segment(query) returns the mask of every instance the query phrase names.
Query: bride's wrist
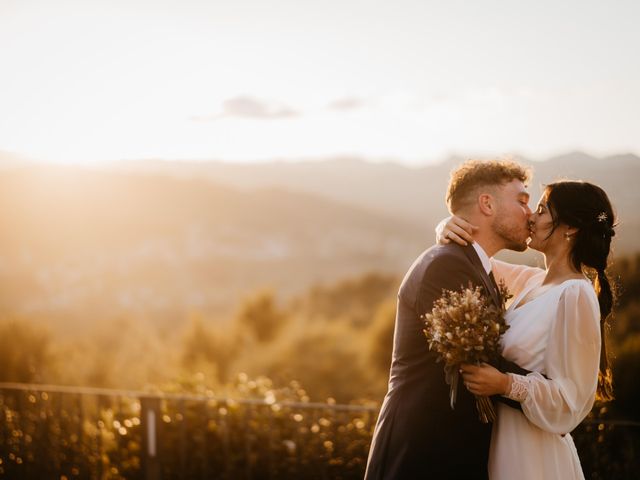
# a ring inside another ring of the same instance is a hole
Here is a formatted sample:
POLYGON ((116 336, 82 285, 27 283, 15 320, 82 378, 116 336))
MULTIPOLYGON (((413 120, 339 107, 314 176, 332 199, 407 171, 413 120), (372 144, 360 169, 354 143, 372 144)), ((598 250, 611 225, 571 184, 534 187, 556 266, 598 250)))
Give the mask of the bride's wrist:
POLYGON ((512 386, 512 380, 511 376, 505 373, 502 373, 502 386, 500 394, 504 396, 508 395, 510 393, 512 386))
POLYGON ((447 223, 451 218, 451 216, 445 218, 439 222, 435 229, 436 237, 436 243, 442 243, 444 239, 443 234, 445 228, 447 223))
POLYGON ((509 385, 507 393, 503 396, 519 402, 524 402, 529 395, 530 383, 528 376, 508 373, 509 381, 509 385))

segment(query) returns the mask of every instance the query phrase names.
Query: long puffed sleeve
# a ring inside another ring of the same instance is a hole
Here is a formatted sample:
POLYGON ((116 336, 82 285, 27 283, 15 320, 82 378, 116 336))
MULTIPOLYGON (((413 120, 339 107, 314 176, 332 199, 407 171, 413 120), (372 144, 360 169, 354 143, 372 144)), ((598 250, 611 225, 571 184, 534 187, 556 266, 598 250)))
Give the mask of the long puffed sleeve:
POLYGON ((492 258, 491 257, 492 270, 497 282, 503 281, 514 298, 518 296, 529 280, 535 276, 544 273, 543 269, 535 267, 531 267, 526 265, 516 265, 512 264, 492 258))
POLYGON ((593 406, 597 385, 601 339, 600 334, 598 300, 592 287, 587 281, 578 280, 565 287, 558 302, 557 315, 549 332, 549 338, 544 358, 546 378, 539 373, 532 373, 524 377, 514 376, 516 391, 520 387, 523 412, 530 421, 545 431, 562 434, 569 433, 584 419, 593 406))

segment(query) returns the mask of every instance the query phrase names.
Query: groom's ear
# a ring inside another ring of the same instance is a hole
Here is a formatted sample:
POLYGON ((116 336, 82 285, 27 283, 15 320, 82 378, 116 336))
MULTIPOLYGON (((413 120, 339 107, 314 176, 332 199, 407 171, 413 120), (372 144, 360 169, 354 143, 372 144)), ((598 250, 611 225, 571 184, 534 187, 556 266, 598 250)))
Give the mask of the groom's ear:
POLYGON ((479 208, 483 215, 488 216, 493 216, 495 212, 495 200, 492 195, 487 193, 482 193, 477 198, 477 203, 479 208))

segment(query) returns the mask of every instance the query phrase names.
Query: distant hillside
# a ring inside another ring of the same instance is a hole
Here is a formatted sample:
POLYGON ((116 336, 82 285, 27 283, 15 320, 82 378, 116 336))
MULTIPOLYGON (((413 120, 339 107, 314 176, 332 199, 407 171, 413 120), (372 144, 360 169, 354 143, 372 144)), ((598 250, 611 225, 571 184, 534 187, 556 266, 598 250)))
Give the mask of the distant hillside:
POLYGON ((370 270, 393 272, 405 271, 412 259, 431 241, 421 226, 307 193, 293 193, 271 188, 246 192, 196 179, 180 179, 158 175, 90 171, 69 167, 28 167, 0 172, 0 221, 4 228, 0 238, 0 306, 4 312, 87 315, 91 317, 135 313, 162 314, 168 321, 191 310, 214 312, 234 308, 241 297, 261 286, 270 286, 284 294, 299 291, 314 283, 331 281, 370 270))
MULTIPOLYGON (((353 158, 339 158, 320 162, 248 164, 233 164, 217 162, 171 162, 156 160, 126 162, 114 164, 114 168, 130 171, 146 171, 188 178, 193 177, 210 180, 246 190, 266 186, 282 188, 292 191, 313 193, 338 201, 372 210, 422 226, 428 231, 446 214, 444 197, 450 171, 464 159, 452 158, 438 165, 412 168, 392 163, 376 164, 353 158)), ((561 178, 580 179, 594 182, 600 185, 608 192, 618 211, 621 222, 616 248, 622 253, 640 251, 640 243, 636 240, 640 235, 640 213, 636 210, 640 202, 640 157, 630 154, 597 158, 578 151, 539 162, 523 159, 522 162, 533 167, 534 177, 531 187, 534 203, 539 197, 541 185, 561 178)))
MULTIPOLYGON (((326 162, 249 165, 147 161, 127 162, 93 168, 41 166, 10 157, 0 170, 0 314, 35 316, 79 329, 100 319, 133 316, 169 325, 192 312, 229 315, 243 297, 261 287, 271 287, 281 295, 291 295, 318 283, 326 283, 376 270, 402 276, 415 257, 432 242, 434 225, 445 215, 444 194, 450 170, 461 161, 456 158, 432 167, 410 168, 395 164, 373 164, 353 159, 331 160, 326 162)), ((599 160, 579 152, 532 164, 536 175, 531 190, 537 200, 540 185, 561 177, 580 178, 597 182, 609 192, 619 212, 621 224, 616 241, 617 253, 639 252, 640 216, 635 207, 640 204, 640 158, 628 154, 599 160)), ((507 254, 507 258, 533 262, 534 255, 507 254)))
POLYGON ((136 161, 113 164, 115 169, 161 173, 184 178, 197 177, 247 190, 265 186, 282 188, 291 191, 312 193, 345 203, 384 213, 396 218, 403 218, 430 228, 436 218, 441 218, 447 212, 444 203, 444 193, 449 172, 451 167, 445 164, 415 169, 392 163, 376 164, 353 158, 338 158, 325 161, 292 163, 278 162, 259 164, 233 164, 217 162, 190 162, 136 161))

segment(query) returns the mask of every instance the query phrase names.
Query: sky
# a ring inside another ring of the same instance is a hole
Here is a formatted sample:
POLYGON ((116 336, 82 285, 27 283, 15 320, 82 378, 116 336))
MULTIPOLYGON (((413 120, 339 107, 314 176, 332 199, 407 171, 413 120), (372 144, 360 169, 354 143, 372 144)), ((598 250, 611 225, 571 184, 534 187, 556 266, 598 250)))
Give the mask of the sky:
POLYGON ((451 1, 413 0, 376 1, 334 0, 151 0, 0 0, 0 150, 46 161, 84 163, 107 160, 148 158, 247 161, 313 159, 345 155, 419 165, 437 161, 448 155, 489 155, 516 154, 538 159, 576 149, 599 155, 640 151, 640 56, 640 2, 629 0, 610 2, 587 0, 517 2, 506 0, 451 1))

